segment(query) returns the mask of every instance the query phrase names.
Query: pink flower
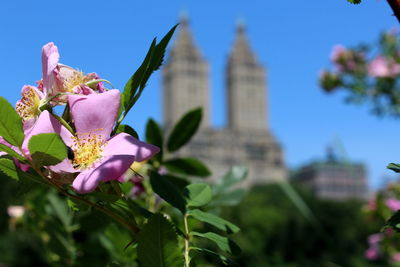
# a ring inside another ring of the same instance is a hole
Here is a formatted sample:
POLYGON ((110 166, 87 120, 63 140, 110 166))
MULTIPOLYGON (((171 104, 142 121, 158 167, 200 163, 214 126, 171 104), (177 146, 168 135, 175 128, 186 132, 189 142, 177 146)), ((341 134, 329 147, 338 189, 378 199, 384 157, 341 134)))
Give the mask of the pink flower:
POLYGON ((336 68, 339 72, 348 71, 352 72, 355 71, 364 64, 364 54, 356 51, 346 49, 343 45, 337 45, 333 47, 330 58, 336 68))
POLYGON ((75 190, 80 193, 87 193, 93 191, 99 183, 112 180, 118 180, 128 169, 134 161, 140 162, 148 159, 159 152, 159 148, 149 144, 144 143, 125 133, 121 133, 111 137, 110 136, 117 117, 120 104, 120 92, 117 90, 111 90, 101 94, 81 95, 68 95, 68 102, 76 130, 76 137, 69 132, 55 119, 46 111, 42 112, 34 127, 24 141, 23 148, 27 147, 30 137, 36 134, 54 132, 59 134, 67 146, 71 148, 73 155, 73 160, 66 159, 62 162, 54 166, 50 166, 49 169, 55 172, 79 172, 72 185, 75 190))
POLYGON ((20 117, 22 118, 24 130, 27 130, 31 128, 38 117, 41 113, 40 108, 44 103, 45 99, 45 95, 36 86, 26 85, 22 88, 21 93, 22 97, 21 100, 17 101, 16 106, 16 110, 20 117))
MULTIPOLYGON (((59 54, 57 46, 56 46, 51 42, 42 47, 42 57, 43 87, 46 96, 50 97, 54 97, 59 94, 68 93, 82 94, 86 95, 94 93, 96 91, 104 93, 105 89, 101 82, 96 83, 91 86, 86 85, 89 82, 99 79, 96 73, 92 73, 85 75, 82 72, 65 65, 59 63, 59 54)), ((60 96, 53 99, 53 103, 56 102, 66 103, 67 97, 65 96, 60 96)))
POLYGON ((25 208, 22 206, 16 205, 12 205, 7 208, 7 212, 9 216, 15 218, 19 218, 23 216, 25 212, 25 208))
POLYGON ((396 253, 391 256, 392 261, 396 262, 400 262, 400 253, 396 253))
POLYGON ((400 65, 396 63, 392 60, 386 58, 382 56, 377 56, 376 58, 371 61, 368 65, 368 72, 370 76, 375 77, 394 77, 400 74, 400 65))
MULTIPOLYGON (((23 154, 19 148, 15 146, 13 146, 6 141, 0 135, 0 144, 2 144, 9 147, 22 156, 23 156, 23 154)), ((21 163, 18 159, 14 158, 13 158, 15 165, 20 169, 25 172, 28 171, 30 166, 26 164, 21 163)), ((0 151, 0 156, 3 156, 8 154, 5 152, 0 151)))
POLYGON ((376 245, 382 240, 382 234, 378 233, 377 234, 373 234, 368 237, 368 242, 371 246, 376 245))
POLYGON ((393 211, 397 211, 400 210, 400 200, 394 198, 390 198, 386 200, 386 204, 389 209, 393 211))
POLYGON ((339 44, 334 46, 331 53, 330 58, 332 62, 336 62, 340 60, 340 58, 344 57, 347 51, 347 50, 343 45, 339 44))
POLYGON ((377 209, 377 205, 375 197, 374 197, 370 199, 369 200, 367 206, 367 210, 370 211, 375 211, 377 209))
POLYGON ((379 257, 379 253, 378 248, 374 247, 371 247, 366 250, 364 256, 365 254, 365 257, 369 260, 377 260, 379 257))
POLYGON ((144 193, 145 191, 144 185, 143 184, 143 180, 140 176, 136 175, 135 175, 128 181, 130 182, 134 185, 130 193, 133 197, 138 197, 144 193))

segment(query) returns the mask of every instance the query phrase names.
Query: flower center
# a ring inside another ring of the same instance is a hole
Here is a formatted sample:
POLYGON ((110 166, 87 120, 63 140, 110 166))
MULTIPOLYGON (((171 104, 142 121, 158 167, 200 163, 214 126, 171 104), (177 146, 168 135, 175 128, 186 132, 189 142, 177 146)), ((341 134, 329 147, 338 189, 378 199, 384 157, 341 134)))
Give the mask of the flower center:
POLYGON ((73 74, 66 79, 64 80, 64 84, 65 92, 73 92, 73 88, 84 83, 85 83, 83 73, 79 71, 74 71, 73 74))
POLYGON ((103 141, 102 136, 97 134, 91 133, 86 134, 81 134, 76 137, 72 137, 73 141, 72 149, 74 153, 72 161, 74 168, 81 170, 89 168, 93 166, 95 162, 99 160, 102 156, 103 149, 105 145, 103 141))
POLYGON ((19 114, 23 121, 25 121, 29 119, 37 117, 40 113, 39 106, 40 108, 41 102, 40 98, 39 96, 33 87, 29 86, 27 86, 25 90, 22 92, 22 96, 21 100, 17 102, 16 106, 16 110, 18 114, 19 114))

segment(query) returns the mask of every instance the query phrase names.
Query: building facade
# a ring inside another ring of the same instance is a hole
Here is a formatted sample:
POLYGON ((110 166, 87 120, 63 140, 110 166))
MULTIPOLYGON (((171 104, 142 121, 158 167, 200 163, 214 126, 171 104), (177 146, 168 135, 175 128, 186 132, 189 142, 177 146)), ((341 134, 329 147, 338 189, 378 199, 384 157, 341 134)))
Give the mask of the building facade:
POLYGON ((255 184, 282 180, 287 178, 287 171, 283 159, 283 150, 269 129, 267 117, 267 99, 266 72, 264 67, 260 65, 248 42, 244 25, 238 25, 234 44, 229 55, 225 74, 226 81, 228 116, 228 125, 223 129, 215 129, 210 126, 210 102, 209 65, 195 44, 186 17, 180 22, 180 30, 163 70, 164 123, 167 130, 185 113, 191 109, 198 107, 203 107, 203 120, 199 131, 185 148, 179 152, 181 156, 189 156, 198 158, 208 165, 213 173, 212 179, 216 179, 228 171, 231 166, 239 164, 249 166, 249 176, 243 186, 251 186, 255 184))
POLYGON ((353 163, 328 159, 329 160, 316 162, 303 166, 294 176, 293 182, 294 181, 312 190, 318 197, 326 199, 337 200, 342 200, 355 199, 364 200, 368 197, 367 178, 365 167, 362 163, 353 163))

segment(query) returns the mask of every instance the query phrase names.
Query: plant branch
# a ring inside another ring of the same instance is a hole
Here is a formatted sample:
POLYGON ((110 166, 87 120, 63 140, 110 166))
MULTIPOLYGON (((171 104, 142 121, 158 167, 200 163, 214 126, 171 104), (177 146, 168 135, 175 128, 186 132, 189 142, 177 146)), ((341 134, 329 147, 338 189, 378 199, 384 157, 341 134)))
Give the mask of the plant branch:
POLYGON ((387 1, 394 13, 394 14, 396 17, 399 23, 400 23, 400 0, 387 0, 387 1))
POLYGON ((184 239, 185 244, 184 249, 185 267, 189 267, 190 265, 189 247, 190 235, 188 226, 188 222, 187 217, 188 219, 188 214, 185 214, 184 217, 185 236, 185 241, 184 239))
POLYGON ((136 234, 141 230, 136 226, 128 222, 123 218, 109 210, 90 201, 77 195, 72 194, 55 183, 52 179, 48 179, 43 173, 32 164, 31 165, 31 166, 42 178, 53 186, 57 188, 57 190, 66 196, 72 198, 81 202, 91 207, 96 209, 112 218, 113 219, 118 222, 129 230, 136 234))

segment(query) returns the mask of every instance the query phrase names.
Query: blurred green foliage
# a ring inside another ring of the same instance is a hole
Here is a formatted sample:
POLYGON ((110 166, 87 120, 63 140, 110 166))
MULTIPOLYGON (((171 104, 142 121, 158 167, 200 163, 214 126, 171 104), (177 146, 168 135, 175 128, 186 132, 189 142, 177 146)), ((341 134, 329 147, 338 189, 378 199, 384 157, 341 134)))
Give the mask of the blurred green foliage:
POLYGON ((363 204, 355 201, 337 202, 318 199, 309 192, 300 188, 295 188, 316 217, 317 221, 317 227, 310 223, 300 212, 277 184, 273 184, 254 187, 237 207, 224 208, 222 216, 238 225, 241 229, 235 239, 243 251, 241 255, 235 259, 241 266, 261 267, 268 266, 297 267, 346 266, 352 267, 359 266, 385 266, 368 262, 364 257, 364 253, 367 248, 367 239, 368 235, 380 229, 381 225, 370 223, 361 208, 363 204))

